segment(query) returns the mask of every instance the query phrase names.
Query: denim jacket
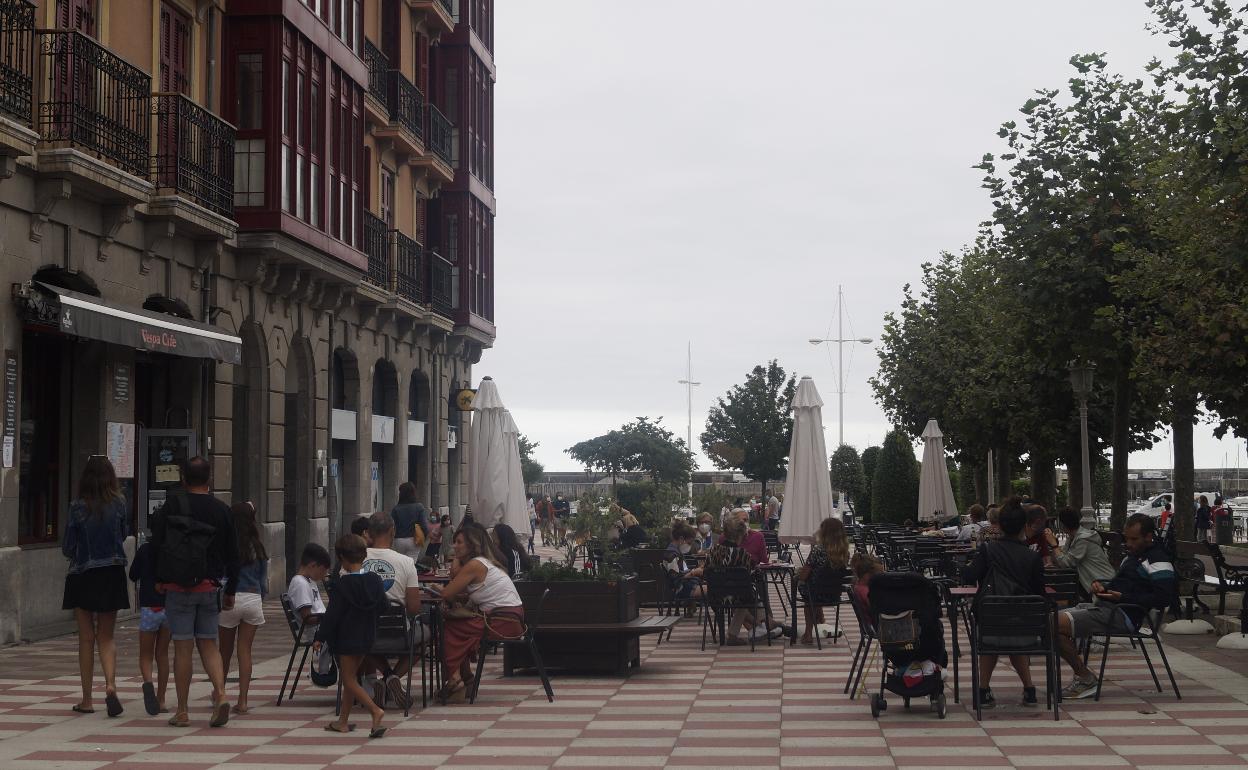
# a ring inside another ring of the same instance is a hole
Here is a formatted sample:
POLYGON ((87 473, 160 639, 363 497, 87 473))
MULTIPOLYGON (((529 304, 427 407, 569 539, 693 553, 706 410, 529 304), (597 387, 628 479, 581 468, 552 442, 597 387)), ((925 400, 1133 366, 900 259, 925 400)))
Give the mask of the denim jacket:
POLYGON ((127 564, 123 544, 128 534, 127 513, 124 501, 117 500, 105 505, 101 512, 93 514, 82 500, 74 500, 71 504, 66 533, 62 543, 62 552, 71 562, 69 573, 75 574, 102 567, 127 564))
POLYGON ((237 589, 238 593, 253 593, 258 594, 264 599, 267 595, 268 560, 258 560, 243 565, 240 569, 237 589))

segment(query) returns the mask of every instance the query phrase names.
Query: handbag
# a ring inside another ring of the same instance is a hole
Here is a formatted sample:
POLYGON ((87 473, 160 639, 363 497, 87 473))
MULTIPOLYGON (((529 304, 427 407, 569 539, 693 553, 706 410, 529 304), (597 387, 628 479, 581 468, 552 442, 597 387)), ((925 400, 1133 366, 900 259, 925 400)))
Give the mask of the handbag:
POLYGON ((445 619, 471 619, 483 617, 483 614, 466 604, 452 604, 444 607, 442 611, 442 617, 445 619))

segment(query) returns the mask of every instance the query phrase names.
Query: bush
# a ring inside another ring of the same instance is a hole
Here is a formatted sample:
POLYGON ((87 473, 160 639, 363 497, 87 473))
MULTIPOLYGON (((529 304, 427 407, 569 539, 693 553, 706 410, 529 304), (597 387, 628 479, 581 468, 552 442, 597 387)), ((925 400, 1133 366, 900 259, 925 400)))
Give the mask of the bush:
POLYGON ((881 450, 881 446, 872 446, 865 448, 861 456, 861 463, 863 468, 865 484, 861 500, 855 501, 854 507, 857 521, 865 523, 872 521, 872 511, 871 502, 874 473, 881 450))
POLYGON ((636 517, 654 543, 666 537, 674 514, 671 508, 682 506, 685 501, 686 490, 683 486, 668 484, 658 484, 646 481, 621 484, 616 487, 616 499, 620 506, 630 511, 636 517))
POLYGON ((913 521, 917 520, 919 478, 917 464, 911 444, 906 434, 899 430, 893 430, 886 435, 875 469, 871 487, 872 491, 871 512, 872 521, 902 524, 908 519, 913 521))

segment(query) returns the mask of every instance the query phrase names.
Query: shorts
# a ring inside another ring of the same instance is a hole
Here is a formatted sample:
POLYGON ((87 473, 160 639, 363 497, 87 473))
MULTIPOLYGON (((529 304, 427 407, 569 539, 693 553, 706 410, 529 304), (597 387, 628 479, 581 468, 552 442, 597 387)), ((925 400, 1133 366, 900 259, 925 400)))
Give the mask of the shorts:
POLYGON ((150 633, 156 633, 168 625, 168 619, 163 607, 141 607, 140 612, 140 620, 139 627, 141 632, 150 633))
POLYGON ((218 622, 219 627, 234 629, 242 622, 254 626, 264 625, 265 621, 262 598, 258 593, 245 593, 241 592, 236 594, 234 608, 229 610, 221 610, 218 622))
POLYGON ((1134 633, 1135 629, 1113 603, 1081 603, 1077 607, 1063 612, 1070 618, 1073 638, 1083 638, 1102 633, 1121 634, 1134 633))
POLYGON ((182 641, 194 639, 217 639, 220 611, 219 599, 220 591, 192 592, 170 590, 165 593, 165 609, 173 641, 182 641))

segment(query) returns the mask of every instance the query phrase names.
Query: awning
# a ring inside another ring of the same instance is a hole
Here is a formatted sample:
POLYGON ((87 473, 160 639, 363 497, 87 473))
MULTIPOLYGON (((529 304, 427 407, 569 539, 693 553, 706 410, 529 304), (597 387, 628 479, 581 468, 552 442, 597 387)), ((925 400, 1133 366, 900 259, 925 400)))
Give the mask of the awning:
POLYGON ((209 325, 140 309, 120 308, 106 303, 97 298, 36 281, 36 287, 55 296, 59 300, 58 325, 63 333, 143 350, 196 358, 208 358, 231 364, 240 364, 242 359, 242 340, 209 325))

